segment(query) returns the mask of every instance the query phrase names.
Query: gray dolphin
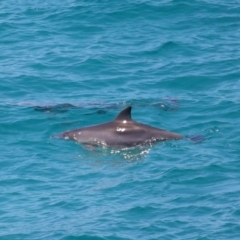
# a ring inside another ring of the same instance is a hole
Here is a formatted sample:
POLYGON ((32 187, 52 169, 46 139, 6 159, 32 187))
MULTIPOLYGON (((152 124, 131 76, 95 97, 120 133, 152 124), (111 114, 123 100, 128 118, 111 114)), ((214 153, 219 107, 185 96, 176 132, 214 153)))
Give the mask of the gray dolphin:
POLYGON ((60 138, 68 140, 73 140, 85 144, 96 145, 116 148, 133 147, 141 145, 150 144, 158 141, 175 140, 185 138, 181 135, 176 133, 166 131, 162 129, 157 128, 147 125, 133 121, 131 115, 131 111, 132 107, 128 106, 120 112, 117 116, 113 121, 93 126, 85 127, 77 129, 64 132, 53 136, 53 138, 60 138))

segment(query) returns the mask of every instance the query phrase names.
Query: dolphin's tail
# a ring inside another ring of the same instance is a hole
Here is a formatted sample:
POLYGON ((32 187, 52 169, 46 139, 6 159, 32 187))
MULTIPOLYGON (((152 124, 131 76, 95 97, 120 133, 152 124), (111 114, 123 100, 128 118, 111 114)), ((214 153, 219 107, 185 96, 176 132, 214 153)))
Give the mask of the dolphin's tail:
POLYGON ((200 143, 204 141, 206 139, 205 136, 201 135, 193 135, 191 136, 185 136, 185 137, 195 143, 200 143))

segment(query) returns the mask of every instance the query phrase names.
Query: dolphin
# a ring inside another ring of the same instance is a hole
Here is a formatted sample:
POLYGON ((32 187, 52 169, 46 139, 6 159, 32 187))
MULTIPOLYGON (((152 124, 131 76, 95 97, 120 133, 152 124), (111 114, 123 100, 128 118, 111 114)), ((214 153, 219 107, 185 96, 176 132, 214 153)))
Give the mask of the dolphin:
POLYGON ((128 106, 120 112, 114 120, 109 122, 97 125, 86 127, 80 128, 73 130, 68 131, 52 136, 54 138, 61 138, 67 140, 72 140, 83 144, 97 146, 102 146, 114 148, 125 148, 151 144, 158 141, 175 140, 185 138, 182 135, 161 129, 137 122, 132 120, 131 113, 132 107, 128 106))

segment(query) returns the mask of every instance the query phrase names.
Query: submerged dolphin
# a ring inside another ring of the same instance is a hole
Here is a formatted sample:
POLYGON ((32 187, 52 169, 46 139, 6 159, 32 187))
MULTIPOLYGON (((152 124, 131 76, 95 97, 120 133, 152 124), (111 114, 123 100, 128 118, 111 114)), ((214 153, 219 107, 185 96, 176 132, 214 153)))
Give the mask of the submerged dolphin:
POLYGON ((93 126, 81 128, 64 132, 53 136, 55 138, 62 138, 68 140, 73 140, 84 144, 97 145, 118 148, 133 147, 141 145, 150 144, 159 141, 172 140, 181 139, 184 137, 179 134, 167 131, 147 125, 133 121, 131 117, 131 111, 132 107, 128 106, 120 112, 117 116, 113 121, 93 126))

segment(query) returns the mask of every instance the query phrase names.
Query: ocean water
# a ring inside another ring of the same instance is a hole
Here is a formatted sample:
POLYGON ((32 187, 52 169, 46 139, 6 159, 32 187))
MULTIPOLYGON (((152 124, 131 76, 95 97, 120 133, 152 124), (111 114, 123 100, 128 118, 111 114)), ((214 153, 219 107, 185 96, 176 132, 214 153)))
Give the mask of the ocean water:
POLYGON ((194 0, 163 0, 83 1, 72 0, 62 1, 46 0, 40 1, 10 0, 0 2, 0 150, 0 239, 50 239, 73 240, 79 239, 96 240, 159 239, 190 239, 213 240, 240 239, 240 93, 240 2, 236 0, 194 0), (132 115, 134 120, 189 136, 204 136, 204 141, 196 142, 186 139, 161 143, 147 149, 87 149, 76 143, 49 138, 54 134, 70 129, 111 121, 124 107, 129 105, 133 106, 132 115))

